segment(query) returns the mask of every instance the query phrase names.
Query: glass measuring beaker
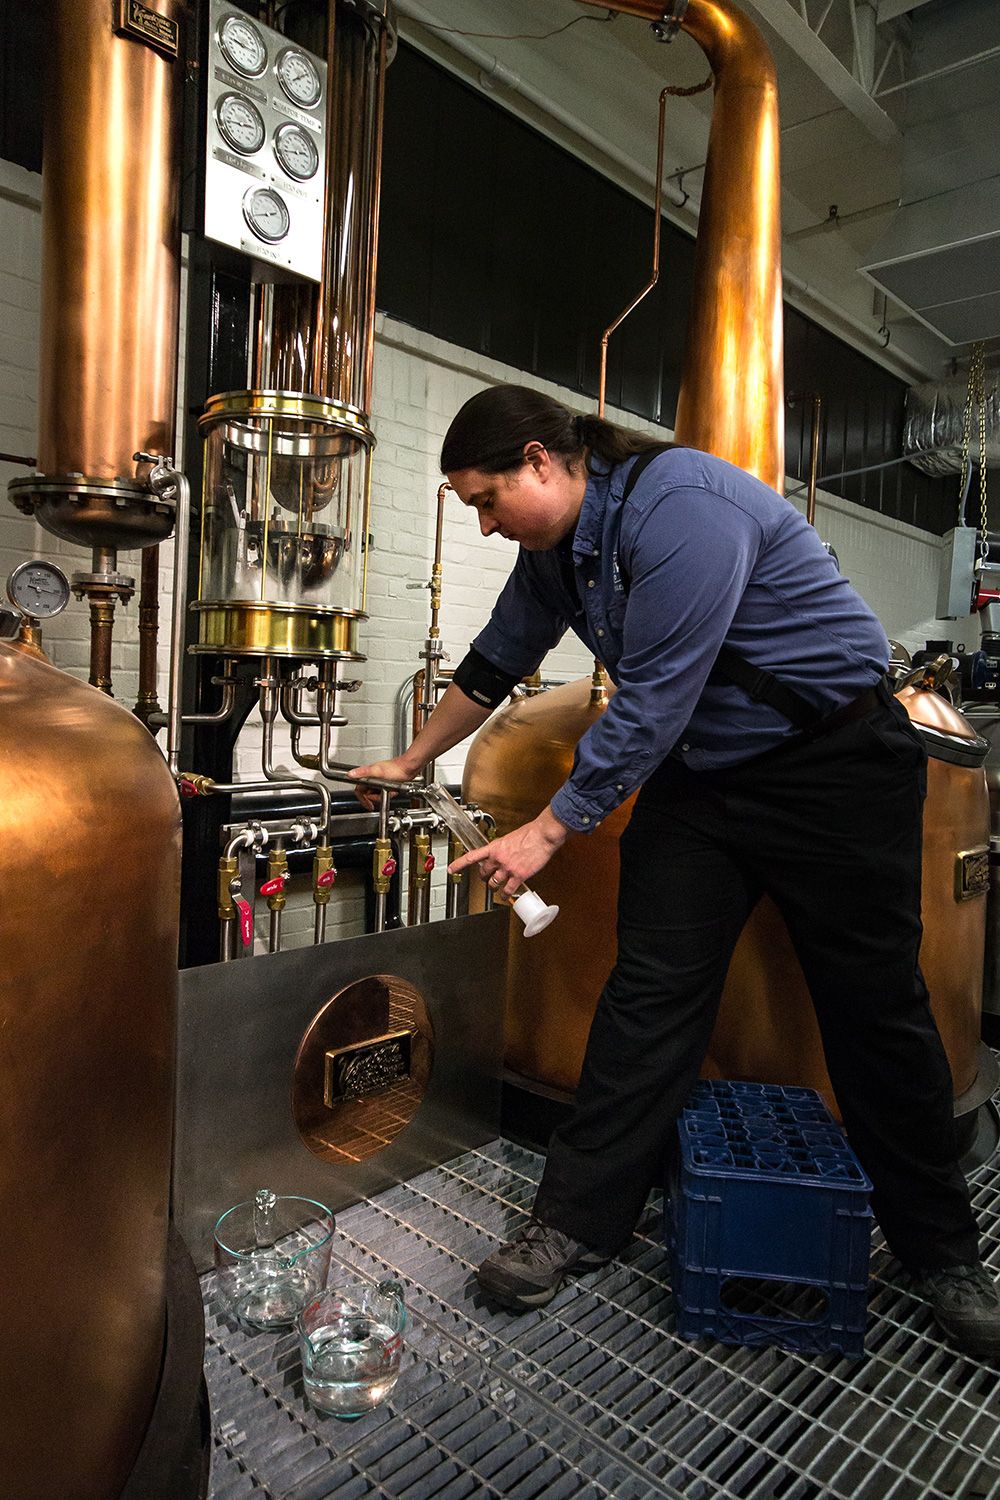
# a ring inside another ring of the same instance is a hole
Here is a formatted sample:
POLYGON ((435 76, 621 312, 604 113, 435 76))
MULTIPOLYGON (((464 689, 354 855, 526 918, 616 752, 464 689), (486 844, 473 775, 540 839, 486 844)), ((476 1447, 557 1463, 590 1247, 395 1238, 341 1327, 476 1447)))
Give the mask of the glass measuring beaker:
POLYGON ((335 1283, 304 1307, 297 1319, 305 1392, 315 1409, 349 1420, 365 1415, 389 1395, 398 1380, 406 1321, 406 1311, 402 1286, 390 1278, 375 1285, 349 1273, 338 1275, 335 1283))
POLYGON ((225 1303, 240 1323, 256 1332, 290 1326, 303 1307, 326 1283, 335 1223, 331 1210, 316 1201, 300 1197, 278 1196, 268 1189, 260 1189, 253 1199, 231 1207, 219 1218, 214 1231, 215 1262, 218 1273, 218 1288, 225 1303))

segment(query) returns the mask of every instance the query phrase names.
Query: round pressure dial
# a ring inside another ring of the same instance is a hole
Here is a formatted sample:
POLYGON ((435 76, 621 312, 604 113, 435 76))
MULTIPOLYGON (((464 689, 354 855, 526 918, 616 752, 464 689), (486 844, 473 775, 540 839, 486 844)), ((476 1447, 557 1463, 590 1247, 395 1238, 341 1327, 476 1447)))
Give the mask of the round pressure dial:
POLYGON ((314 106, 320 98, 322 86, 319 74, 311 58, 298 48, 290 47, 283 50, 277 61, 275 71, 282 90, 292 102, 306 108, 314 106))
POLYGON ((306 181, 316 173, 319 160, 317 148, 307 131, 297 124, 287 123, 279 127, 274 140, 274 151, 279 164, 289 176, 299 181, 306 181))
POLYGON ((216 119, 220 132, 227 143, 236 151, 244 155, 254 154, 263 146, 266 133, 264 121, 256 106, 250 101, 235 93, 223 95, 216 106, 216 119))
POLYGON ((267 51, 263 37, 257 27, 248 19, 240 15, 230 14, 223 21, 218 33, 219 44, 226 59, 236 71, 248 77, 255 77, 264 71, 267 63, 267 51))
POLYGON ((246 195, 243 202, 244 216, 253 233, 262 240, 271 244, 279 242, 287 234, 290 223, 289 213, 285 202, 275 190, 268 188, 253 188, 246 195))
POLYGON ((7 595, 9 600, 23 614, 36 619, 49 618, 56 615, 65 608, 70 598, 70 586, 65 574, 54 564, 40 560, 22 563, 11 574, 7 583, 7 595))

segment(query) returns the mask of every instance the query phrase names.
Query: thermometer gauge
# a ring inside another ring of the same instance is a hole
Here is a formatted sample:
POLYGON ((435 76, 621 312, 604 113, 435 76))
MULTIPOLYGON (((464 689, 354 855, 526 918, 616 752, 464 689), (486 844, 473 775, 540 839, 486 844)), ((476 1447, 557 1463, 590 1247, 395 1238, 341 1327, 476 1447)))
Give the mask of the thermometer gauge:
POLYGON ((299 181, 306 181, 316 173, 319 160, 317 148, 307 132, 297 124, 289 123, 279 127, 274 140, 274 151, 279 164, 289 176, 299 181))
POLYGON ((284 201, 277 192, 269 188, 254 188, 247 193, 243 202, 244 216, 250 228, 257 237, 266 243, 273 244, 283 239, 288 232, 290 221, 288 209, 284 201))
POLYGON ((237 94, 232 93, 222 96, 216 107, 216 119, 220 132, 229 146, 242 155, 253 155, 263 146, 266 133, 263 119, 255 104, 237 94))
POLYGON ((276 63, 275 70, 281 89, 292 102, 306 108, 314 106, 320 98, 322 86, 318 71, 309 56, 298 48, 289 47, 283 50, 276 63))
POLYGON ((22 563, 11 574, 7 583, 7 598, 23 614, 34 619, 50 618, 61 612, 70 600, 70 586, 65 574, 56 565, 40 560, 22 563))
POLYGON ((238 72, 247 77, 255 77, 262 73, 267 63, 267 51, 263 37, 255 25, 248 19, 231 13, 222 23, 218 33, 219 45, 229 64, 238 72))

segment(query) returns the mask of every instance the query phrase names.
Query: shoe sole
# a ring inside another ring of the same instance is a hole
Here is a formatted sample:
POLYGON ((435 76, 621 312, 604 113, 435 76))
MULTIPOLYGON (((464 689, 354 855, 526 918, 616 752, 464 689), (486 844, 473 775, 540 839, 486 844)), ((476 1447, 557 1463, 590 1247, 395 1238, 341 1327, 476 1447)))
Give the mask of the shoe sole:
POLYGON ((569 1276, 587 1273, 607 1265, 612 1258, 585 1257, 567 1270, 554 1286, 533 1292, 519 1292, 507 1286, 491 1282, 488 1271, 485 1277, 477 1271, 477 1281, 480 1288, 488 1297, 503 1306, 513 1310, 529 1310, 544 1306, 554 1298, 569 1276))

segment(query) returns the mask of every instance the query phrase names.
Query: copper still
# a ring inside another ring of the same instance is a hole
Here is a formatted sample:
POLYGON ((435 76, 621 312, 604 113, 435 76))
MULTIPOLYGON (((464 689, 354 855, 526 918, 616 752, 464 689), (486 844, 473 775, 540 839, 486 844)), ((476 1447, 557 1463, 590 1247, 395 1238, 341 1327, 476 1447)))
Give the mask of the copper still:
MULTIPOLYGON (((986 914, 985 886, 961 889, 962 856, 983 860, 988 822, 988 794, 975 732, 956 710, 935 692, 908 686, 898 696, 920 730, 929 754, 922 893, 924 935, 920 960, 953 1074, 956 1096, 965 1095, 975 1084, 980 1065, 979 1027, 986 914)), ((615 958, 614 916, 618 881, 618 840, 631 814, 631 798, 589 835, 585 860, 571 845, 559 851, 535 882, 540 895, 561 905, 560 919, 528 944, 514 933, 510 944, 505 1049, 507 1068, 530 1083, 569 1094, 576 1088, 596 1001, 615 958)), ((752 913, 733 955, 719 1017, 705 1061, 705 1075, 807 1086, 819 1089, 836 1109, 807 988, 782 919, 766 897, 752 913)), ((604 710, 602 696, 585 680, 517 701, 480 730, 467 758, 463 794, 491 810, 501 835, 538 814, 570 773, 576 742, 604 710)))
MULTIPOLYGON (((781 490, 783 481, 782 350, 777 99, 773 64, 758 31, 728 0, 680 0, 665 12, 661 0, 628 0, 613 7, 690 33, 709 56, 715 78, 715 100, 696 250, 695 281, 676 424, 677 439, 734 462, 781 490)), ((507 1068, 535 1086, 570 1093, 577 1083, 595 1003, 614 960, 619 836, 631 812, 626 802, 588 837, 585 860, 573 849, 560 850, 536 882, 540 896, 561 906, 560 920, 528 944, 512 937, 506 1029, 507 1068)), ((959 1096, 976 1080, 986 896, 977 890, 956 896, 956 859, 984 849, 989 821, 983 766, 942 758, 945 740, 972 743, 975 733, 938 695, 911 688, 900 696, 915 724, 925 724, 931 759, 925 828, 924 907, 925 935, 921 957, 959 1096)), ((777 911, 764 901, 754 913, 737 948, 706 1066, 708 1071, 730 1077, 813 1085, 832 1095, 804 982, 777 911)), ((516 701, 480 730, 467 759, 462 794, 491 811, 502 834, 537 815, 569 774, 576 742, 604 709, 603 695, 585 681, 516 701)))
POLYGON ((54 0, 49 18, 42 201, 42 329, 40 355, 38 473, 10 483, 14 505, 59 537, 92 551, 91 571, 74 574, 73 589, 90 600, 92 629, 91 682, 110 692, 111 631, 115 602, 131 599, 135 580, 118 572, 117 551, 152 546, 170 534, 175 518, 172 504, 149 490, 137 452, 173 453, 180 265, 179 181, 181 64, 168 39, 179 40, 182 0, 162 0, 162 45, 152 46, 117 27, 108 0, 54 0))
POLYGON ((0 640, 0 764, 3 768, 2 837, 8 868, 0 946, 0 1134, 0 1270, 4 1291, 5 1350, 0 1369, 2 1491, 21 1500, 99 1500, 122 1489, 148 1423, 160 1373, 164 1328, 180 867, 180 813, 174 783, 151 736, 127 710, 13 643, 0 640))

